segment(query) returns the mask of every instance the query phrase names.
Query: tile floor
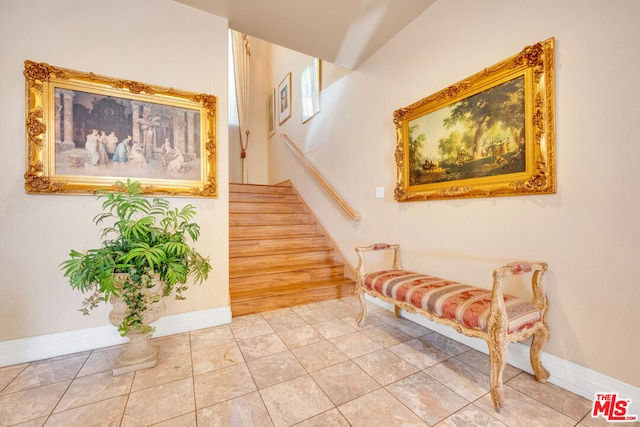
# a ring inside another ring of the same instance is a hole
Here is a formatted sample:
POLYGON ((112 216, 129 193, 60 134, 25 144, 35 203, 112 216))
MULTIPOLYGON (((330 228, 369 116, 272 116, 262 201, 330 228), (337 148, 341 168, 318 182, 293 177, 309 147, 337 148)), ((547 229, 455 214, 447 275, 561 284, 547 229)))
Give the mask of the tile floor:
POLYGON ((359 310, 357 300, 351 297, 236 318, 228 325, 154 339, 161 349, 157 367, 114 377, 109 370, 121 347, 113 347, 64 356, 0 369, 0 426, 164 426, 251 426, 365 426, 369 427, 422 426, 592 426, 607 425, 601 418, 590 418, 591 402, 550 384, 538 384, 531 375, 509 366, 504 374, 506 403, 500 415, 494 411, 489 394, 488 356, 404 319, 395 319, 393 314, 369 302, 366 327, 360 328, 354 322, 359 310))

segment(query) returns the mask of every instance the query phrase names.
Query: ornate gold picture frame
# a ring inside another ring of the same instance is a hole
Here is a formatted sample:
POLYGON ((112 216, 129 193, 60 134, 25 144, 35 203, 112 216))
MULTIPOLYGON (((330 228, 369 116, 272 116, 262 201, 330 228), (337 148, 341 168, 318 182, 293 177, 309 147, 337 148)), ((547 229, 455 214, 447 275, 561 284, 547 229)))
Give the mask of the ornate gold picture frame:
POLYGON ((276 91, 273 87, 269 92, 267 99, 268 109, 268 136, 269 138, 275 135, 276 125, 276 91))
POLYGON ((145 193, 200 197, 217 197, 217 98, 212 95, 195 93, 109 77, 52 66, 48 64, 25 61, 26 97, 26 156, 25 191, 31 194, 69 193, 91 194, 100 189, 112 188, 116 181, 130 179, 141 182, 145 193))
POLYGON ((555 193, 554 60, 554 38, 545 41, 527 46, 519 53, 466 79, 394 112, 397 140, 395 155, 397 173, 394 199, 401 202, 410 201, 555 193))

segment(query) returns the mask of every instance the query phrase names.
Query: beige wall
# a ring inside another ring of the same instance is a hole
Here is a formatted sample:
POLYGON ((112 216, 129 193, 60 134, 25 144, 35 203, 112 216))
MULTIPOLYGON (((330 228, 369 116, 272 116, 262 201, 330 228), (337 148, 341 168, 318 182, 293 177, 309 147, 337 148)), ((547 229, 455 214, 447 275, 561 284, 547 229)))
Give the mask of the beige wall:
POLYGON ((293 71, 293 117, 277 130, 292 139, 324 177, 362 216, 360 222, 347 219, 306 172, 297 168, 297 161, 280 140, 271 138, 269 156, 269 180, 274 183, 290 178, 353 263, 355 246, 381 241, 401 243, 405 267, 489 287, 492 268, 515 259, 544 260, 551 266, 545 280, 551 306, 548 318, 553 336, 545 352, 635 386, 640 386, 638 326, 640 322, 640 288, 634 268, 640 258, 640 194, 632 174, 640 157, 637 129, 640 62, 638 58, 640 2, 633 0, 552 1, 462 0, 437 2, 360 67, 321 91, 321 113, 304 125, 300 122, 299 77, 310 58, 281 48, 274 48, 271 84, 275 86, 286 72, 293 71), (557 193, 553 195, 404 203, 393 201, 395 180, 393 112, 519 52, 525 46, 551 37, 556 39, 556 103, 557 193), (375 187, 385 187, 385 199, 374 199, 375 187))
POLYGON ((192 202, 197 208, 202 234, 196 246, 203 254, 210 254, 213 271, 206 283, 189 291, 185 302, 170 301, 168 314, 228 306, 228 193, 227 68, 227 21, 169 0, 51 1, 24 0, 20 1, 0 0, 0 85, 2 96, 0 103, 2 154, 0 158, 0 270, 0 342, 10 340, 108 325, 107 307, 94 311, 91 316, 83 316, 77 311, 84 296, 69 287, 57 267, 72 248, 81 250, 96 246, 99 241, 98 232, 91 222, 99 206, 92 196, 28 195, 24 194, 25 142, 25 82, 22 74, 24 59, 66 68, 219 96, 218 137, 219 199, 171 199, 176 207, 192 202))

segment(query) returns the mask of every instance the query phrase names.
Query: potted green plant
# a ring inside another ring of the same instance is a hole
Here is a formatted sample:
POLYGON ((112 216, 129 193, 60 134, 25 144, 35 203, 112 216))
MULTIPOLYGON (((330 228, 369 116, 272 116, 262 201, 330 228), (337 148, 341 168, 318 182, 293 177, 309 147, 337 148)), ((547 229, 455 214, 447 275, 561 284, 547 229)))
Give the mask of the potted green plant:
POLYGON ((127 180, 127 182, 117 181, 115 191, 98 191, 98 200, 102 200, 102 210, 92 221, 102 227, 101 234, 102 243, 100 247, 83 252, 71 250, 68 259, 62 262, 60 266, 72 287, 90 295, 83 302, 81 310, 85 315, 102 302, 111 301, 114 305, 109 320, 117 327, 121 335, 129 337, 129 347, 121 354, 117 367, 122 373, 155 365, 157 349, 148 342, 155 329, 148 325, 164 313, 163 298, 173 295, 177 299, 184 299, 183 292, 188 289, 187 280, 192 279, 194 284, 200 284, 207 278, 211 268, 210 261, 189 245, 200 237, 200 226, 192 220, 196 213, 195 207, 189 203, 181 209, 171 208, 167 199, 146 197, 139 182, 127 180))

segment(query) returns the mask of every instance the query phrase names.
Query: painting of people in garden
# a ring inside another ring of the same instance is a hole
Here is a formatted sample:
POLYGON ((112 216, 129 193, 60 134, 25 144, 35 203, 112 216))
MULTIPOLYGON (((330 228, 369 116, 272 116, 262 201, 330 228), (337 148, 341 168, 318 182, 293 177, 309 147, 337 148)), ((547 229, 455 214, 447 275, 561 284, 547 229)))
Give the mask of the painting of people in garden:
POLYGON ((58 175, 184 180, 201 180, 201 147, 200 110, 168 105, 75 90, 55 88, 55 139, 55 170, 58 175))
POLYGON ((519 76, 444 107, 408 121, 408 153, 409 185, 413 186, 523 172, 526 168, 525 143, 525 103, 524 76, 519 76))

